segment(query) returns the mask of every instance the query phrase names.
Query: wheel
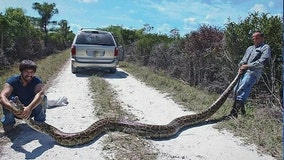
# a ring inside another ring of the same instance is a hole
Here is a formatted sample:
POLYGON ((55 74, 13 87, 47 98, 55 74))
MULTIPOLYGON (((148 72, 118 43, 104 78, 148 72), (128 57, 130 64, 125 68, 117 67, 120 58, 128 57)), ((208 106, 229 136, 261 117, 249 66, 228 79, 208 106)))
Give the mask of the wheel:
POLYGON ((110 73, 112 73, 112 74, 116 73, 116 68, 112 68, 111 70, 110 68, 110 73))
POLYGON ((71 65, 71 71, 73 74, 77 73, 77 68, 73 67, 73 65, 71 65))

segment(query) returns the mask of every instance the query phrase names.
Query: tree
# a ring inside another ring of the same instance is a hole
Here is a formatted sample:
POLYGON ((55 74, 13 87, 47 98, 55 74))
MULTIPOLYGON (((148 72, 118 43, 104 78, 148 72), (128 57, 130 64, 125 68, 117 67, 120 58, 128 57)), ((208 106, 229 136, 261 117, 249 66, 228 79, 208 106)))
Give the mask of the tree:
POLYGON ((0 13, 0 37, 1 35, 0 43, 1 41, 0 48, 3 49, 4 49, 4 33, 8 30, 9 26, 9 23, 5 17, 0 13))
POLYGON ((11 54, 9 56, 14 58, 17 59, 21 59, 40 53, 41 46, 40 45, 40 34, 39 34, 37 29, 30 23, 30 20, 28 16, 26 16, 22 8, 7 8, 4 17, 8 23, 8 28, 6 28, 4 49, 7 54, 11 54))
POLYGON ((48 31, 48 25, 52 23, 52 24, 56 24, 56 21, 50 21, 53 15, 58 14, 59 12, 57 8, 55 3, 49 4, 45 2, 42 4, 35 2, 32 7, 33 9, 38 11, 39 15, 41 16, 40 21, 40 26, 44 32, 45 34, 45 44, 47 43, 48 31))
POLYGON ((145 24, 144 25, 143 29, 145 33, 148 33, 154 29, 154 27, 147 23, 145 24))
POLYGON ((66 20, 60 20, 58 23, 59 27, 60 28, 56 27, 50 29, 50 33, 48 34, 49 38, 49 44, 50 46, 54 46, 58 49, 64 49, 68 46, 70 46, 74 38, 75 34, 71 31, 70 30, 70 26, 68 26, 68 21, 66 20))
POLYGON ((67 37, 70 31, 68 30, 70 30, 70 26, 68 26, 68 21, 66 20, 62 20, 58 22, 58 24, 60 27, 59 31, 62 35, 64 38, 65 39, 67 39, 67 37))
MULTIPOLYGON (((205 86, 209 86, 212 82, 216 80, 216 78, 221 79, 217 75, 221 74, 222 69, 222 65, 217 65, 222 62, 222 55, 221 57, 222 49, 223 31, 217 27, 206 25, 201 25, 197 31, 193 31, 187 35, 184 41, 183 52, 184 54, 182 58, 184 62, 181 63, 183 70, 184 77, 181 77, 193 85, 205 86)), ((220 86, 220 88, 226 87, 226 84, 220 86)))
POLYGON ((60 20, 58 23, 58 24, 60 27, 58 32, 63 36, 65 44, 67 41, 67 45, 71 45, 68 43, 72 42, 75 36, 75 34, 70 30, 70 26, 68 25, 68 21, 66 20, 60 20))
POLYGON ((175 28, 171 30, 170 29, 171 37, 175 38, 179 38, 180 37, 179 30, 176 28, 175 28))

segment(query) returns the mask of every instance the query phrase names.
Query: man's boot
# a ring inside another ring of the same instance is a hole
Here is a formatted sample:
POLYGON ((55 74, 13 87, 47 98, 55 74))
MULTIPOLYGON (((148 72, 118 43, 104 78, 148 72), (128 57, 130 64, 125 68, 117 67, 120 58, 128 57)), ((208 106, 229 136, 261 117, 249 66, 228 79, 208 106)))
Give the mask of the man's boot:
POLYGON ((238 117, 238 113, 240 109, 240 105, 238 104, 238 100, 236 100, 233 105, 232 108, 232 110, 231 110, 229 115, 225 117, 227 118, 226 119, 238 118, 236 117, 238 117))
POLYGON ((239 107, 242 115, 243 115, 247 114, 246 113, 244 102, 243 102, 239 100, 236 101, 236 105, 238 105, 238 109, 239 107))

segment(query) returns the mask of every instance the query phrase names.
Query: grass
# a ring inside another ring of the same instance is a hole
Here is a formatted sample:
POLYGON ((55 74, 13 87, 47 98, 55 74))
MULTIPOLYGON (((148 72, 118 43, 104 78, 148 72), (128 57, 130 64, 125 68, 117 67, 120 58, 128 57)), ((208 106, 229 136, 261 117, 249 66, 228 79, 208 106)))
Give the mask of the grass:
MULTIPOLYGON (((157 153, 151 146, 150 142, 138 136, 121 133, 112 133, 110 132, 104 141, 104 145, 103 149, 105 153, 105 159, 131 159, 148 160, 152 160, 156 159, 157 153)), ((96 114, 100 117, 109 117, 113 116, 122 118, 132 120, 132 121, 136 119, 136 117, 130 113, 126 112, 120 105, 119 101, 117 99, 117 93, 112 90, 109 84, 98 75, 94 75, 90 77, 90 82, 94 100, 94 106, 100 106, 96 108, 96 114)))
POLYGON ((236 135, 244 138, 245 142, 252 144, 257 144, 258 148, 264 152, 269 154, 278 159, 282 159, 282 126, 280 122, 273 118, 265 115, 261 116, 256 116, 255 114, 256 110, 254 110, 254 112, 252 112, 248 115, 247 116, 238 118, 238 120, 233 121, 229 121, 225 123, 221 123, 218 127, 220 129, 226 129, 230 130, 236 135))
MULTIPOLYGON (((271 113, 269 113, 269 109, 259 109, 251 103, 247 103, 247 112, 246 116, 239 116, 239 118, 235 120, 224 121, 216 125, 216 128, 223 130, 228 130, 234 134, 234 135, 242 137, 245 141, 245 143, 257 145, 258 149, 265 153, 269 154, 277 159, 282 159, 282 121, 273 117, 271 113)), ((162 73, 153 72, 149 69, 145 67, 138 66, 125 62, 120 62, 120 67, 137 78, 141 80, 147 84, 163 92, 168 93, 172 97, 175 102, 185 106, 188 110, 199 111, 206 109, 211 103, 215 101, 219 95, 209 93, 189 86, 185 84, 181 81, 176 79, 171 78, 162 73)), ((233 100, 229 98, 219 110, 210 118, 219 118, 229 113, 233 100)))

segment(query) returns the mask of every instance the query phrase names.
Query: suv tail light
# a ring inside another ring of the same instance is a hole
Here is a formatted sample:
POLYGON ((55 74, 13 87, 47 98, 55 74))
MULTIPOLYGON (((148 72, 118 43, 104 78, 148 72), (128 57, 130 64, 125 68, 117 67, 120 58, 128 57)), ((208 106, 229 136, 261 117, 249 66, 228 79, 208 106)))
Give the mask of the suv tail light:
POLYGON ((74 56, 76 55, 76 46, 72 45, 71 50, 71 55, 74 56))
POLYGON ((114 54, 114 56, 118 56, 118 52, 119 54, 118 50, 118 49, 119 48, 115 47, 114 54))

